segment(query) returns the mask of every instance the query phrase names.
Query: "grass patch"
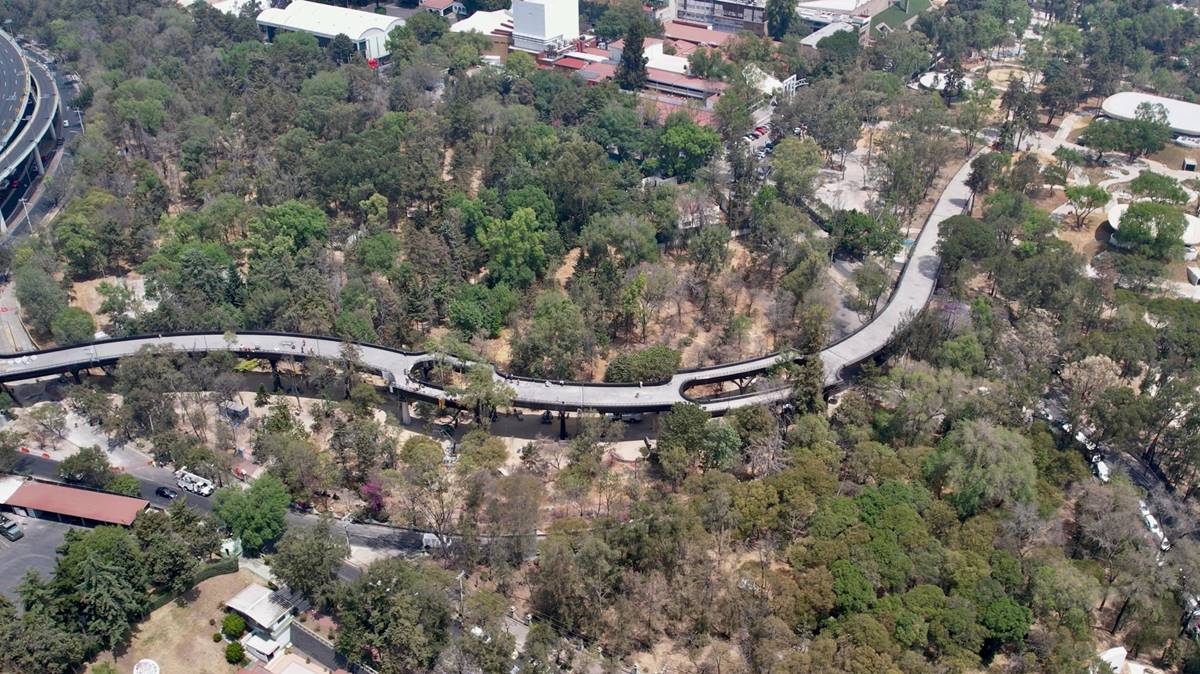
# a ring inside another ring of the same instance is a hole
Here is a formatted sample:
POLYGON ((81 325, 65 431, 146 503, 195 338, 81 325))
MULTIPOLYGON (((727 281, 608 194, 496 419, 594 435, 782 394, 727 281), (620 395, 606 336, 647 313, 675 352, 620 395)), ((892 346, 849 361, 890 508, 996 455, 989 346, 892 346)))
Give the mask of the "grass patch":
MULTIPOLYGON (((931 0, 907 0, 907 11, 897 4, 893 4, 872 18, 872 24, 873 29, 881 23, 886 24, 891 28, 897 30, 901 29, 906 21, 928 9, 931 4, 931 0)), ((905 0, 900 0, 901 4, 905 0)))

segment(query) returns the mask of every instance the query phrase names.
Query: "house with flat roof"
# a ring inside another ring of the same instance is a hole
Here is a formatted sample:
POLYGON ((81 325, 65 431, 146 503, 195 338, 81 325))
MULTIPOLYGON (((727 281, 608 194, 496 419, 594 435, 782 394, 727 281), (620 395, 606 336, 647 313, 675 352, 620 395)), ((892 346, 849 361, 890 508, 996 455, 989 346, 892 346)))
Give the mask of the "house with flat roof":
POLYGON ((130 526, 139 514, 148 508, 149 502, 143 499, 102 492, 79 489, 57 484, 41 482, 17 477, 6 477, 0 480, 0 508, 21 515, 89 526, 108 525, 130 526))
POLYGON ((298 593, 285 588, 274 590, 258 584, 251 584, 223 604, 226 608, 241 615, 247 621, 248 633, 240 640, 247 653, 264 662, 268 662, 291 643, 291 626, 295 614, 306 609, 308 605, 298 593))
POLYGON ((285 8, 266 8, 257 16, 257 23, 266 35, 268 41, 273 41, 278 31, 307 33, 316 37, 320 45, 324 47, 339 34, 349 37, 356 50, 369 59, 382 59, 388 56, 387 39, 391 31, 404 25, 404 19, 390 16, 318 3, 307 0, 294 0, 285 8))

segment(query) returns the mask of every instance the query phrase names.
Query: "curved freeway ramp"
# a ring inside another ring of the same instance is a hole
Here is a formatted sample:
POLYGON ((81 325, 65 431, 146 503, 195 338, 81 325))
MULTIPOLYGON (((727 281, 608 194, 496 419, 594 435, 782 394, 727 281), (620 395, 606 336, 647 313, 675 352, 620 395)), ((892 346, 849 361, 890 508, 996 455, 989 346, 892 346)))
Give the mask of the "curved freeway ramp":
POLYGON ((29 120, 0 152, 0 178, 5 177, 33 153, 47 133, 53 133, 57 130, 51 128, 60 104, 58 88, 53 78, 42 64, 26 62, 35 88, 35 106, 29 120))
POLYGON ((16 131, 17 127, 23 116, 30 92, 30 73, 22 51, 10 35, 0 30, 0 148, 5 147, 16 131))
MULTIPOLYGON (((342 360, 344 343, 334 338, 276 333, 241 333, 228 340, 220 333, 191 333, 114 339, 81 346, 59 348, 0 358, 0 381, 16 381, 112 364, 148 345, 170 346, 181 352, 200 353, 226 349, 249 357, 342 360)), ((971 194, 965 183, 971 169, 965 163, 944 190, 911 251, 892 298, 874 320, 849 337, 819 353, 825 368, 827 387, 839 383, 844 368, 864 361, 882 350, 906 321, 928 303, 935 287, 940 259, 936 253, 940 223, 963 211, 971 194)), ((513 377, 497 372, 493 375, 516 390, 514 405, 535 409, 564 410, 594 409, 604 412, 661 411, 688 399, 683 392, 693 384, 745 378, 764 372, 786 357, 778 353, 755 359, 680 372, 667 382, 653 385, 564 382, 513 377)), ((359 345, 359 361, 364 368, 378 372, 392 388, 426 400, 453 400, 447 392, 412 378, 414 368, 438 359, 434 354, 409 352, 372 345, 359 345)), ((788 399, 791 390, 782 388, 698 402, 709 412, 720 413, 739 407, 788 399)))

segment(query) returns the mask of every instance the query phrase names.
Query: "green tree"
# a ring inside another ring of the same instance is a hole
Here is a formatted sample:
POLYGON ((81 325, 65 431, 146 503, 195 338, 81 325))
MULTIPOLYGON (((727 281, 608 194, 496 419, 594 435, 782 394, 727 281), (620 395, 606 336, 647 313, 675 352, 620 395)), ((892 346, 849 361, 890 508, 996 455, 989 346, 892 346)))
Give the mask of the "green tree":
POLYGON ((1017 432, 980 420, 959 422, 943 439, 936 452, 926 459, 925 471, 928 478, 936 487, 949 489, 948 499, 963 515, 970 515, 1001 504, 1028 502, 1033 499, 1036 481, 1036 472, 1029 440, 1017 432))
POLYGON ((82 484, 93 487, 102 488, 109 483, 113 476, 112 468, 106 453, 95 445, 82 448, 76 453, 63 460, 59 466, 59 476, 66 481, 82 484))
POLYGON ((844 614, 862 613, 870 609, 876 602, 875 591, 861 570, 848 560, 837 560, 830 565, 829 570, 833 577, 833 592, 835 596, 835 605, 838 611, 844 614))
POLYGON ((796 5, 790 0, 767 0, 766 6, 767 26, 767 32, 774 39, 781 40, 788 31, 796 14, 796 5))
POLYGON ((630 22, 624 34, 624 43, 616 73, 616 81, 622 89, 634 91, 640 90, 645 84, 647 76, 646 66, 647 60, 644 54, 644 40, 646 36, 646 28, 644 20, 635 20, 630 22))
POLYGON ((1111 194, 1100 186, 1090 185, 1067 186, 1065 192, 1068 200, 1071 204, 1074 212, 1075 229, 1082 229, 1087 220, 1096 210, 1104 207, 1111 199, 1111 194))
POLYGON ((141 485, 137 478, 128 474, 121 474, 113 476, 103 487, 108 491, 135 498, 140 496, 141 485))
POLYGON ((53 321, 68 305, 67 293, 45 270, 36 264, 30 263, 18 268, 14 276, 15 292, 28 325, 38 335, 50 335, 53 321))
POLYGON ((842 210, 836 212, 830 222, 830 237, 833 242, 831 252, 844 254, 856 259, 861 259, 868 255, 877 255, 884 258, 889 257, 898 249, 900 242, 899 228, 894 220, 882 216, 877 217, 855 210, 842 210))
POLYGON ((988 628, 993 638, 1003 643, 1015 644, 1020 645, 1028 632, 1032 621, 1032 612, 1009 597, 1004 597, 989 604, 983 612, 982 619, 983 625, 988 628))
POLYGON ((1186 227, 1186 220, 1180 208, 1168 204, 1150 201, 1143 201, 1130 204, 1120 220, 1120 227, 1116 234, 1117 241, 1134 252, 1152 259, 1167 260, 1177 257, 1182 249, 1182 236, 1186 227))
POLYGON ((483 428, 490 426, 490 418, 493 412, 510 406, 516 394, 513 388, 496 377, 493 367, 476 363, 467 370, 465 387, 451 389, 451 393, 457 396, 459 402, 463 407, 474 411, 483 428))
POLYGON ((476 231, 476 237, 488 253, 488 267, 489 277, 494 284, 503 283, 516 288, 525 288, 532 284, 543 272, 547 263, 547 257, 544 249, 546 234, 538 225, 536 213, 530 208, 519 208, 508 220, 492 219, 476 231))
POLYGON ((275 577, 287 587, 302 594, 312 605, 323 606, 334 600, 333 589, 337 579, 338 568, 349 555, 349 548, 346 538, 335 530, 329 518, 323 516, 316 525, 289 528, 278 542, 275 552, 267 557, 267 561, 275 577))
POLYGON ((436 42, 449 32, 450 24, 446 18, 432 12, 418 12, 408 17, 405 23, 405 28, 411 30, 415 38, 422 44, 430 44, 436 42))
POLYGON ((339 650, 353 661, 368 663, 381 674, 403 674, 430 669, 449 638, 451 612, 447 591, 449 583, 443 572, 431 566, 415 564, 399 557, 373 563, 364 574, 339 593, 338 607, 339 625, 336 642, 339 650))
POLYGON ((92 315, 82 309, 75 307, 68 307, 61 310, 53 319, 50 326, 51 333, 57 343, 64 346, 89 342, 93 340, 96 330, 96 325, 92 315))
POLYGON ((693 178, 697 170, 709 160, 720 146, 720 138, 715 131, 695 123, 687 113, 679 112, 668 115, 658 139, 660 158, 667 174, 688 182, 693 178))
POLYGON ((820 149, 815 142, 807 138, 802 140, 788 136, 776 145, 772 163, 775 185, 782 200, 792 205, 798 206, 813 196, 822 161, 820 149))
POLYGON ((565 379, 573 376, 589 353, 594 339, 585 323, 579 307, 561 292, 547 291, 538 295, 529 326, 515 334, 513 340, 513 370, 520 374, 556 379, 565 379))
POLYGON ((1128 185, 1130 192, 1136 196, 1147 198, 1160 203, 1182 206, 1188 202, 1188 196, 1176 180, 1167 176, 1147 170, 1138 174, 1128 185))
POLYGON ((619 353, 609 361, 604 377, 606 382, 659 382, 669 380, 678 370, 681 356, 679 352, 666 346, 656 346, 636 351, 628 351, 619 353))
POLYGON ((337 64, 343 64, 348 63, 353 59, 355 52, 354 42, 345 34, 339 33, 330 41, 327 47, 330 59, 337 64))
POLYGON ((236 538, 241 540, 245 553, 249 556, 257 556, 272 546, 283 533, 285 526, 284 519, 290 499, 286 486, 277 478, 269 473, 255 480, 248 489, 229 487, 220 490, 213 496, 213 511, 219 522, 236 538))

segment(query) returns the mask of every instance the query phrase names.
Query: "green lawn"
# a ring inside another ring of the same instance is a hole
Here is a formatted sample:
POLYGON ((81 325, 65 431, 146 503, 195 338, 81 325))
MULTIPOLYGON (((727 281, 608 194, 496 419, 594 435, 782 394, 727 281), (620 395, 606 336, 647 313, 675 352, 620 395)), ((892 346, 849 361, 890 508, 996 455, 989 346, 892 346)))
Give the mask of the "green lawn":
POLYGON ((907 20, 926 10, 930 7, 930 0, 908 0, 908 12, 904 11, 900 5, 894 4, 878 14, 872 20, 872 29, 880 23, 884 23, 894 29, 900 29, 907 20))

